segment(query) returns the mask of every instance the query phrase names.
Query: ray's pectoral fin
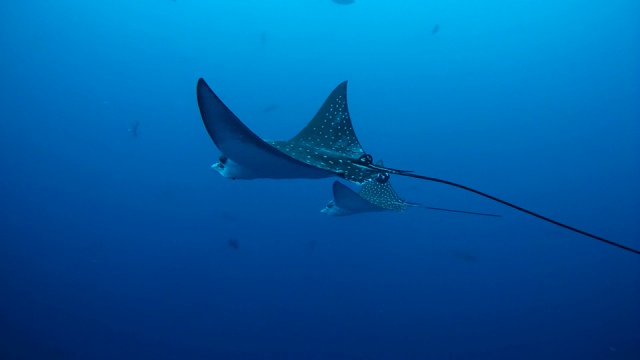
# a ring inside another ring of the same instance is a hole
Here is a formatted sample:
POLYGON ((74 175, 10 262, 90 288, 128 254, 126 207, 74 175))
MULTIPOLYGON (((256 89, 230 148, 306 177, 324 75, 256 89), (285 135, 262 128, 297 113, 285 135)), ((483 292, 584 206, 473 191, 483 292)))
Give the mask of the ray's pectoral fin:
POLYGON ((347 97, 347 82, 345 81, 337 86, 326 99, 309 123, 295 136, 288 141, 281 141, 269 142, 273 146, 292 157, 311 165, 333 172, 340 177, 346 180, 361 184, 375 177, 379 171, 358 165, 357 160, 365 153, 354 131, 348 108, 347 97))
POLYGON ((387 211, 387 209, 372 203, 353 190, 338 181, 334 181, 332 189, 333 190, 334 200, 330 201, 328 205, 320 211, 328 215, 339 216, 352 215, 361 213, 387 211))
POLYGON ((238 119, 211 89, 203 79, 199 79, 197 85, 197 99, 203 123, 209 135, 222 154, 218 163, 212 166, 225 177, 240 179, 271 178, 275 179, 294 178, 322 178, 334 175, 332 172, 309 165, 290 156, 275 148, 260 138, 238 119))

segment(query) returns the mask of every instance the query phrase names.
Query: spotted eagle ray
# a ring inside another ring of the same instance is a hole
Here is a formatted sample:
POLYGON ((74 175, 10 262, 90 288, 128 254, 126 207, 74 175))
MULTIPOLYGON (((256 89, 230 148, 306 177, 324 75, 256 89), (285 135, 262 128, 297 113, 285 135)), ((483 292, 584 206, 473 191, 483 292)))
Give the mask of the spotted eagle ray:
POLYGON ((395 169, 374 164, 372 156, 364 151, 357 138, 352 126, 347 104, 347 81, 343 82, 335 88, 309 123, 298 134, 288 141, 271 141, 261 139, 239 120, 211 89, 203 79, 199 79, 197 85, 197 98, 200 111, 205 127, 211 138, 222 154, 212 167, 225 177, 236 179, 255 179, 259 178, 286 179, 300 178, 317 179, 335 176, 360 184, 373 179, 382 182, 388 181, 390 174, 420 179, 452 186, 471 192, 566 229, 619 248, 640 255, 640 251, 562 223, 470 187, 446 180, 416 174, 411 171, 395 169))
POLYGON ((495 217, 500 217, 500 215, 459 210, 426 206, 421 204, 408 202, 401 198, 390 185, 389 182, 380 182, 376 180, 368 180, 363 186, 360 192, 356 192, 338 181, 334 181, 333 188, 334 200, 329 201, 326 207, 320 211, 331 216, 344 216, 370 212, 394 211, 401 212, 411 208, 420 208, 434 210, 495 217))
MULTIPOLYGON (((331 216, 343 216, 369 212, 393 211, 400 212, 413 208, 421 208, 425 209, 486 216, 501 217, 499 215, 442 208, 426 206, 418 203, 408 202, 398 195, 391 185, 390 181, 381 182, 375 179, 364 183, 359 192, 356 192, 338 181, 333 182, 333 193, 334 197, 321 212, 331 216)), ((382 166, 381 159, 377 164, 382 166)))

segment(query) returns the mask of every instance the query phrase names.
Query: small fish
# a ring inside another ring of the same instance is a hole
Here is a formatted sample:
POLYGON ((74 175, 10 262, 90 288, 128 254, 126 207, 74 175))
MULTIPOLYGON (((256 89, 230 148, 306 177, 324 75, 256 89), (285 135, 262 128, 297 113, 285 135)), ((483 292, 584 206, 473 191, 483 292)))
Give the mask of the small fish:
POLYGON ((316 241, 315 239, 311 239, 307 244, 307 251, 309 252, 313 252, 316 246, 316 241))
POLYGON ((352 4, 356 1, 354 0, 332 0, 333 2, 337 4, 346 5, 352 4))
POLYGON ((438 33, 439 31, 439 24, 435 24, 435 25, 432 29, 431 34, 434 35, 438 33))
POLYGON ((477 257, 474 255, 466 251, 460 250, 462 251, 454 251, 453 256, 457 259, 462 260, 466 262, 473 263, 477 262, 477 257))
POLYGON ((239 248, 239 244, 238 239, 234 238, 229 238, 228 241, 229 248, 230 247, 234 249, 238 249, 239 248))
POLYGON ((278 109, 278 105, 274 104, 273 104, 263 107, 260 112, 263 113, 269 113, 273 112, 278 109))
POLYGON ((136 120, 128 130, 133 136, 135 138, 139 137, 138 136, 138 134, 139 122, 137 121, 136 120))

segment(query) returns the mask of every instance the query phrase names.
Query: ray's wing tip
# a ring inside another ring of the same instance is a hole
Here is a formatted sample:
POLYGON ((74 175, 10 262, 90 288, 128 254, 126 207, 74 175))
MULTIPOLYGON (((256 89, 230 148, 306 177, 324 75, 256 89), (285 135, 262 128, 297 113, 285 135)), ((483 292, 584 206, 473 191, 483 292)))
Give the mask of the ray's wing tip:
POLYGON ((197 90, 198 92, 207 91, 205 90, 211 91, 211 89, 203 78, 199 78, 197 82, 197 90))

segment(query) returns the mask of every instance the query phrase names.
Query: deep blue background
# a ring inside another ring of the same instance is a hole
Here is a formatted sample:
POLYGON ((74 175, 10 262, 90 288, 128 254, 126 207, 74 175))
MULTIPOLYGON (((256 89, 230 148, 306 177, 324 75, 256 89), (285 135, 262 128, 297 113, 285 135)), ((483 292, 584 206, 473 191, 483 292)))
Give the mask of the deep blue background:
POLYGON ((640 240, 640 4, 636 1, 489 1, 359 0, 345 7, 326 0, 189 0, 29 1, 7 0, 0 2, 0 359, 640 359, 640 258, 461 191, 436 184, 394 177, 394 186, 406 199, 434 206, 502 213, 499 220, 418 210, 330 219, 319 212, 331 197, 331 180, 231 181, 210 170, 219 153, 203 129, 195 98, 195 81, 202 76, 243 121, 262 137, 286 140, 303 127, 338 82, 349 79, 349 104, 354 126, 365 149, 390 166, 463 183, 593 233, 639 248, 640 240), (127 131, 137 120, 140 125, 137 139, 127 131), (231 236, 240 242, 237 251, 226 244, 231 236))

